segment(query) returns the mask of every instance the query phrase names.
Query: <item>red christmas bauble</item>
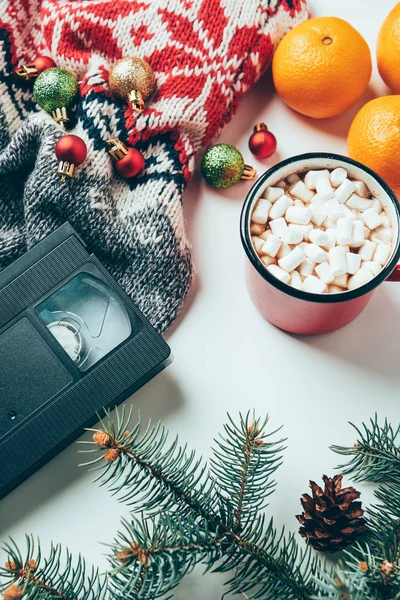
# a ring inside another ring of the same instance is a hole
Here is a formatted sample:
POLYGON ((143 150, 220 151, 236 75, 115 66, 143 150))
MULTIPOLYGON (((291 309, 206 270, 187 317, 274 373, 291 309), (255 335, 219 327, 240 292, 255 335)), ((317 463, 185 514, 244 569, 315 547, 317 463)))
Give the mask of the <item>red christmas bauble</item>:
POLYGON ((59 161, 65 161, 77 165, 81 164, 85 160, 87 153, 86 143, 79 137, 75 135, 65 135, 59 139, 55 147, 55 152, 56 156, 59 161))
POLYGON ((143 156, 137 149, 133 148, 128 148, 128 152, 122 159, 118 160, 115 164, 116 169, 121 176, 125 178, 131 178, 136 176, 144 170, 145 162, 143 156))
POLYGON ((259 126, 256 126, 255 130, 251 136, 249 140, 249 148, 253 155, 260 159, 263 159, 271 156, 276 151, 277 145, 277 141, 275 136, 268 130, 264 124, 260 124, 259 126))
POLYGON ((44 71, 50 68, 56 67, 56 64, 53 59, 47 56, 38 56, 33 62, 37 70, 37 75, 41 74, 44 71))

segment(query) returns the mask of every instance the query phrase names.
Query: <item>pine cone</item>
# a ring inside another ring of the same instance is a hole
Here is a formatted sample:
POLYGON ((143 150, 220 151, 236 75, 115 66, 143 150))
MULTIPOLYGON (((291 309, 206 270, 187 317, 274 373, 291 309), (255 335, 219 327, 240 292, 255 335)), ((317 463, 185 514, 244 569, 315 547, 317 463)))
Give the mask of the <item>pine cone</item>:
POLYGON ((310 480, 310 486, 312 490, 312 497, 308 494, 304 494, 300 500, 304 511, 301 515, 296 516, 301 525, 299 532, 313 548, 321 551, 330 552, 341 550, 356 540, 365 530, 365 519, 361 517, 364 513, 361 507, 361 502, 354 501, 360 497, 360 493, 352 487, 342 488, 343 475, 337 475, 331 479, 324 474, 323 479, 325 486, 324 490, 314 482, 310 480))

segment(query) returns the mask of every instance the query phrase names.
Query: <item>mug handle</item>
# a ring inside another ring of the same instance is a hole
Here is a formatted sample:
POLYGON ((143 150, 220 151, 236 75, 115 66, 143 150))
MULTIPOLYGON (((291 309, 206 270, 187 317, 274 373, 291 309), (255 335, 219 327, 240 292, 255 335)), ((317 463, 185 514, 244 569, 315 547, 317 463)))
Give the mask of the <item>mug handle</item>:
POLYGON ((395 268, 391 274, 386 280, 386 281, 395 282, 400 282, 400 263, 398 263, 395 268))

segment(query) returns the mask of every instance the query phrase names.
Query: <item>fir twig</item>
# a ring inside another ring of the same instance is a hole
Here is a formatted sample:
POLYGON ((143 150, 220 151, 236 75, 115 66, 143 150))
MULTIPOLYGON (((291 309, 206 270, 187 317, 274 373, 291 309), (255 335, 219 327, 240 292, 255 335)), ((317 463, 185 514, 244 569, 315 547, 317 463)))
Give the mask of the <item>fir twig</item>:
POLYGON ((383 425, 379 425, 377 413, 367 426, 364 422, 361 429, 350 423, 359 435, 355 444, 350 447, 332 445, 330 449, 339 454, 351 457, 347 464, 339 465, 338 469, 345 474, 351 474, 355 481, 369 481, 379 483, 398 482, 400 475, 400 424, 395 428, 385 419, 383 425))

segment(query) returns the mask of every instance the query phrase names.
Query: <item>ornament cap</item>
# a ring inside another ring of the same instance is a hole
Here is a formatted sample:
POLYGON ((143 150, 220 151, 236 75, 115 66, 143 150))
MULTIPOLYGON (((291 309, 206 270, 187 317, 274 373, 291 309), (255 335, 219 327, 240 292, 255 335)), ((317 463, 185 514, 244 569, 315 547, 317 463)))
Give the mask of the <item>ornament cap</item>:
POLYGON ((252 180, 256 178, 257 177, 257 173, 256 169, 249 165, 244 164, 244 167, 242 175, 240 179, 243 180, 252 180))
POLYGON ((143 111, 144 107, 144 101, 143 96, 140 90, 133 90, 129 92, 128 97, 128 102, 132 109, 137 112, 140 113, 143 111))
POLYGON ((109 139, 111 140, 107 140, 108 150, 109 154, 117 161, 125 157, 128 153, 128 149, 123 142, 122 142, 118 139, 109 139))
POLYGON ((268 129, 265 123, 261 122, 262 123, 257 123, 254 127, 254 132, 263 131, 268 131, 268 129))
POLYGON ((32 78, 37 77, 38 73, 38 71, 35 64, 27 64, 15 69, 14 72, 16 76, 25 81, 27 81, 32 78))
POLYGON ((69 122, 69 119, 67 113, 66 107, 59 107, 61 108, 57 108, 51 112, 53 119, 58 123, 64 127, 65 127, 65 123, 69 122))
POLYGON ((74 164, 67 161, 62 161, 62 159, 59 163, 56 173, 57 175, 61 177, 61 182, 65 182, 67 177, 72 179, 74 172, 75 168, 74 164))

